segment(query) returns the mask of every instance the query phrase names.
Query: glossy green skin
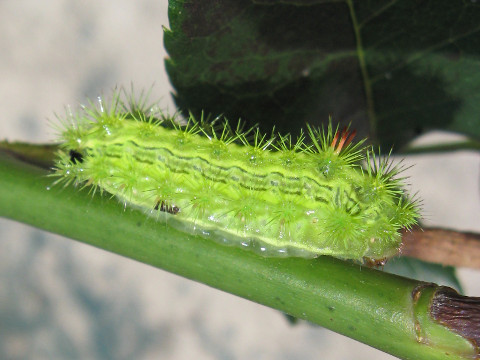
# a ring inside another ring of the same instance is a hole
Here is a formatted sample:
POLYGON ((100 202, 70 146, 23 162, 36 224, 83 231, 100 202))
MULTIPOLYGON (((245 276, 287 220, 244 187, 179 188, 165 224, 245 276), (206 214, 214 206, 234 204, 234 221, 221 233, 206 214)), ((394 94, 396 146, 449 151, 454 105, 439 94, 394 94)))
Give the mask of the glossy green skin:
MULTIPOLYGON (((313 151, 304 147, 300 150, 270 150, 265 146, 240 145, 201 135, 195 131, 159 125, 146 121, 127 120, 128 119, 98 119, 94 122, 83 122, 74 130, 66 130, 63 135, 65 143, 57 164, 57 173, 67 182, 91 184, 116 196, 128 205, 133 205, 183 231, 198 234, 226 244, 248 248, 267 256, 289 256, 314 257, 323 254, 342 258, 359 260, 366 258, 377 260, 396 255, 401 242, 400 229, 415 223, 417 215, 416 208, 405 199, 401 189, 391 190, 388 176, 363 170, 358 163, 353 163, 332 145, 313 151), (71 149, 81 154, 82 160, 72 158, 71 149)), ((329 132, 322 141, 331 141, 334 134, 329 132)))

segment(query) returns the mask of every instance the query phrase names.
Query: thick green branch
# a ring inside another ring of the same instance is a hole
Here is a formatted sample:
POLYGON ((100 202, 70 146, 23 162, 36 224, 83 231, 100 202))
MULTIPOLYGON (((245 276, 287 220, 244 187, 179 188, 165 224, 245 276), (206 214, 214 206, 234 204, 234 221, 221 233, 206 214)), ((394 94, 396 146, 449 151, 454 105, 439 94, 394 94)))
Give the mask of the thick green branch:
MULTIPOLYGON (((292 315, 318 324, 405 359, 473 359, 478 353, 473 339, 463 337, 432 317, 431 310, 437 293, 442 289, 436 286, 392 275, 328 257, 322 257, 311 260, 296 258, 265 258, 244 250, 221 245, 209 240, 184 234, 146 217, 142 212, 123 208, 118 202, 108 197, 95 196, 71 187, 63 188, 52 186, 53 181, 45 171, 22 162, 0 152, 0 216, 10 218, 120 254, 280 310, 292 315)), ((474 306, 478 307, 478 299, 473 299, 474 306)))

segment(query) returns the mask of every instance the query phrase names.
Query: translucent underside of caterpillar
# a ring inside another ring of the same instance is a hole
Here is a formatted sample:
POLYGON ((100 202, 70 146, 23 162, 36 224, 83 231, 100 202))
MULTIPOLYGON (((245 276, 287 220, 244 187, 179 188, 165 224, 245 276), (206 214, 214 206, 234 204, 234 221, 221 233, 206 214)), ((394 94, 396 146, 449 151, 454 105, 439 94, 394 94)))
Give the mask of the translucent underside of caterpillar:
POLYGON ((266 256, 289 256, 312 257, 320 255, 331 255, 339 258, 361 260, 365 258, 377 260, 396 255, 401 243, 400 229, 410 227, 417 222, 418 212, 416 201, 410 200, 403 189, 402 179, 397 178, 399 170, 386 159, 382 159, 362 141, 354 144, 350 132, 333 129, 331 125, 324 129, 307 128, 306 134, 294 139, 290 136, 266 136, 254 128, 244 132, 239 126, 232 129, 226 121, 215 120, 212 124, 195 120, 191 115, 186 125, 179 125, 175 119, 163 115, 146 104, 144 95, 136 102, 131 96, 115 93, 111 104, 106 107, 99 98, 99 105, 90 104, 77 114, 69 114, 59 127, 61 145, 54 175, 59 177, 58 182, 81 184, 113 194, 125 204, 141 208, 147 213, 183 231, 200 235, 222 243, 251 249, 266 256))

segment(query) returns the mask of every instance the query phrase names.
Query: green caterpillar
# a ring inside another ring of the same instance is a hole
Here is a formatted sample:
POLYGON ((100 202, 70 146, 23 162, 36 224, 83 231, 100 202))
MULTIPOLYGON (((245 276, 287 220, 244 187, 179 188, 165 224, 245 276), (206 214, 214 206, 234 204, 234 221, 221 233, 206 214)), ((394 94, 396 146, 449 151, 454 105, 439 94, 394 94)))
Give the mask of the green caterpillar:
POLYGON ((105 108, 100 99, 100 107, 84 107, 82 112, 64 119, 60 132, 61 146, 55 168, 57 182, 91 185, 116 196, 127 206, 131 204, 183 231, 200 235, 228 245, 240 246, 267 256, 288 256, 311 257, 329 255, 345 259, 378 261, 396 255, 402 242, 399 230, 415 225, 419 216, 417 203, 406 196, 401 179, 397 179, 398 169, 376 156, 371 147, 363 146, 363 141, 353 144, 351 133, 334 130, 330 124, 326 130, 308 127, 307 136, 302 133, 295 142, 290 135, 265 136, 256 129, 248 131, 232 130, 227 122, 209 124, 190 118, 186 125, 180 125, 173 119, 147 111, 144 99, 133 101, 115 92, 112 104, 105 108))

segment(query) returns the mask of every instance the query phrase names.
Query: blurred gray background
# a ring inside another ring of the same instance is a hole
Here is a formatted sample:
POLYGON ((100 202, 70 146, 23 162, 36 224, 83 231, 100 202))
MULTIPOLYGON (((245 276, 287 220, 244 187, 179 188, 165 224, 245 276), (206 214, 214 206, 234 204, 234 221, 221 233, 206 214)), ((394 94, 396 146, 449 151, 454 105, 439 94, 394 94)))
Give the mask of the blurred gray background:
MULTIPOLYGON (((302 323, 292 327, 279 312, 110 253, 0 218, 0 359, 335 359, 394 359, 388 355, 332 332, 302 323)), ((115 86, 135 87, 138 91, 152 87, 152 100, 160 99, 163 107, 173 114, 174 107, 169 93, 171 89, 163 64, 162 26, 168 26, 167 0, 112 1, 20 0, 0 0, 0 139, 41 142, 52 141, 54 136, 47 119, 55 120, 54 113, 63 114, 65 105, 75 106, 101 94, 109 95, 115 86)), ((413 189, 423 200, 427 224, 480 232, 479 155, 467 151, 450 155, 408 157, 405 164, 416 164, 408 172, 413 189)), ((479 271, 458 269, 466 295, 480 296, 479 271)), ((439 138, 450 138, 449 134, 428 134, 422 141, 435 141, 439 138)))

